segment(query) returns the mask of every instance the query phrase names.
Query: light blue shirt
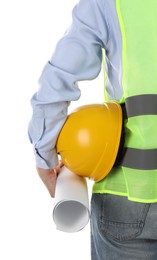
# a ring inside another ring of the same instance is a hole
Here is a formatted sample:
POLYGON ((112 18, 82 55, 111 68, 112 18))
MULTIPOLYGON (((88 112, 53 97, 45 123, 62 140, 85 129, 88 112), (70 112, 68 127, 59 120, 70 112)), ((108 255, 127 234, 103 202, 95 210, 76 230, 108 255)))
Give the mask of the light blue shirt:
POLYGON ((33 144, 37 168, 38 167, 47 169, 55 167, 58 163, 58 158, 55 147, 57 137, 67 117, 67 109, 71 101, 78 100, 81 94, 78 85, 78 81, 91 80, 97 77, 100 72, 102 63, 102 49, 105 49, 106 56, 105 67, 107 75, 107 92, 110 99, 120 100, 123 94, 121 80, 122 82, 122 63, 121 59, 122 53, 122 43, 120 29, 115 4, 115 0, 80 0, 73 10, 72 15, 73 20, 71 25, 57 45, 55 50, 50 60, 45 66, 39 80, 39 89, 32 97, 31 102, 33 113, 29 126, 28 131, 31 143, 33 144))

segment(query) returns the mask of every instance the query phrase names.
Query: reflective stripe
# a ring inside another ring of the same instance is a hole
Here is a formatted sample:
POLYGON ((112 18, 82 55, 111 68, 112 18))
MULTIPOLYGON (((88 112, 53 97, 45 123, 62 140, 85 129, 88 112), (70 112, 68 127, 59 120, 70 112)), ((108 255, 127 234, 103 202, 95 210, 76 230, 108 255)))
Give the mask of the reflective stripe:
POLYGON ((157 169, 157 149, 142 150, 138 149, 130 148, 125 148, 124 150, 122 162, 121 160, 120 165, 126 167, 134 169, 143 170, 150 170, 157 169))
POLYGON ((126 103, 127 117, 131 117, 143 115, 157 115, 157 95, 155 94, 146 94, 142 95, 139 95, 126 98, 126 103))

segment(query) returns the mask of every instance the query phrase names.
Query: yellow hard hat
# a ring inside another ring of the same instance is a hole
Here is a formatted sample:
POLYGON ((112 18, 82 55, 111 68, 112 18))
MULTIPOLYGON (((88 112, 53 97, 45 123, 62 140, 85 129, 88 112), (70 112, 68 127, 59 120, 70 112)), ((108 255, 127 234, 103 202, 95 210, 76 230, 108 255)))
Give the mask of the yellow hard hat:
POLYGON ((107 102, 109 103, 97 104, 85 105, 78 108, 71 113, 68 117, 59 134, 56 147, 57 147, 57 151, 60 155, 63 162, 65 166, 75 173, 81 176, 87 177, 97 182, 104 178, 109 172, 113 166, 117 155, 120 142, 121 133, 122 125, 122 112, 121 107, 118 103, 114 102, 107 102))

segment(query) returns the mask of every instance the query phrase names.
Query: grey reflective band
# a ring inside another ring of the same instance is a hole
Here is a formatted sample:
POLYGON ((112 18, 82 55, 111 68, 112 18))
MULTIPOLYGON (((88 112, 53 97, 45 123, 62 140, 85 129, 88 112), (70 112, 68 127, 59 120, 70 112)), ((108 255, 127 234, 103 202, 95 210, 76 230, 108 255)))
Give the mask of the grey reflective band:
POLYGON ((123 155, 122 160, 120 163, 120 165, 126 167, 134 169, 143 170, 150 170, 157 169, 157 149, 143 150, 131 148, 125 148, 123 152, 124 152, 123 155))
POLYGON ((126 105, 127 117, 131 117, 143 115, 157 115, 157 95, 155 94, 147 94, 143 95, 140 95, 134 96, 127 98, 126 99, 126 105))

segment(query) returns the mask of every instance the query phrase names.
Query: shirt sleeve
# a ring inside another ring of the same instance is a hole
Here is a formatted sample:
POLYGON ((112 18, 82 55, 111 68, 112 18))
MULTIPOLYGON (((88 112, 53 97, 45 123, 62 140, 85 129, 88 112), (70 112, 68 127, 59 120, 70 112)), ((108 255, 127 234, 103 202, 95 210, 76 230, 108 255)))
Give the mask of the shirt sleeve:
POLYGON ((33 111, 32 117, 29 124, 28 131, 30 140, 33 145, 37 167, 44 168, 46 169, 55 167, 58 163, 58 158, 55 146, 58 135, 67 117, 67 110, 70 102, 79 99, 80 95, 80 90, 77 83, 83 80, 90 80, 96 78, 101 69, 102 57, 102 48, 105 48, 105 44, 107 44, 108 36, 107 23, 102 12, 100 4, 98 4, 96 0, 82 0, 74 7, 72 14, 72 24, 58 43, 50 60, 48 61, 43 70, 39 80, 39 90, 32 96, 31 103, 33 111))

